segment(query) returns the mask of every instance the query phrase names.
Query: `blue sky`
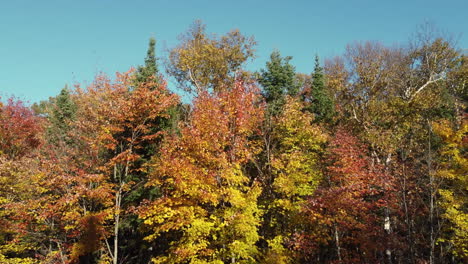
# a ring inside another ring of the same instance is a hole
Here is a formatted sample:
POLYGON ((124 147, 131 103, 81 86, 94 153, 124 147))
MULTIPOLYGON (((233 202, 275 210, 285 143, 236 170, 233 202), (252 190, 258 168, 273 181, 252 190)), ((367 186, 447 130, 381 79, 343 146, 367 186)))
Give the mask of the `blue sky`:
POLYGON ((235 1, 217 0, 131 0, 0 0, 0 96, 4 98, 13 94, 22 99, 34 102, 56 95, 65 84, 89 83, 99 71, 113 76, 116 71, 123 71, 143 63, 149 37, 156 37, 158 56, 164 56, 167 49, 178 44, 177 36, 185 31, 194 19, 201 19, 207 26, 207 32, 222 34, 236 27, 246 35, 254 35, 258 43, 256 60, 248 65, 248 69, 255 70, 262 68, 273 50, 278 49, 284 56, 290 55, 298 72, 310 73, 313 68, 313 58, 316 53, 323 58, 340 55, 348 44, 356 41, 377 40, 389 45, 407 41, 418 25, 426 21, 434 22, 438 27, 455 35, 460 48, 468 49, 468 1, 459 0, 435 1, 429 0, 385 1, 345 0, 313 1, 239 0, 235 1))

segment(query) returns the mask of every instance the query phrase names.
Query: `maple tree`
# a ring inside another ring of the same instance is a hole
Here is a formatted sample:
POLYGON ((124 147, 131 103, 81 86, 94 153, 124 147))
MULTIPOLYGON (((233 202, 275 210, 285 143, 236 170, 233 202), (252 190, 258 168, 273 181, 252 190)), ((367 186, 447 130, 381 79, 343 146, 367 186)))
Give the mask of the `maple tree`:
MULTIPOLYGON (((42 142, 41 134, 43 130, 42 119, 38 117, 21 101, 14 98, 9 98, 6 104, 0 104, 0 214, 1 218, 0 223, 0 260, 4 263, 35 263, 35 261, 28 252, 34 250, 38 247, 38 241, 31 240, 28 231, 32 231, 30 225, 34 227, 34 223, 28 223, 29 218, 28 214, 34 209, 28 207, 27 200, 37 197, 37 192, 41 192, 42 187, 35 185, 42 176, 38 168, 36 156, 36 150, 42 142)), ((40 227, 40 222, 36 224, 40 227)))
POLYGON ((257 231, 261 214, 257 204, 257 199, 261 189, 257 180, 248 178, 243 167, 257 150, 255 144, 249 141, 249 137, 256 133, 257 128, 263 117, 263 109, 259 101, 258 90, 252 85, 238 80, 230 90, 212 94, 203 92, 195 99, 190 121, 181 127, 180 136, 174 135, 165 142, 158 157, 154 160, 149 184, 161 188, 161 197, 143 206, 140 210, 140 216, 144 221, 145 226, 153 232, 146 240, 166 239, 169 246, 163 249, 164 253, 152 259, 156 263, 204 262, 219 263, 230 260, 234 262, 250 262, 254 260, 257 253, 255 244, 259 238, 257 231), (179 237, 176 241, 173 237, 179 237))
MULTIPOLYGON (((122 202, 136 186, 145 184, 145 178, 135 177, 143 167, 141 156, 143 147, 162 136, 163 130, 150 127, 155 119, 167 117, 167 109, 177 104, 177 96, 167 93, 164 83, 145 82, 131 90, 127 89, 133 85, 131 71, 123 74, 117 74, 117 79, 113 82, 103 76, 99 76, 92 85, 85 90, 77 88, 74 100, 78 106, 75 119, 67 123, 68 127, 66 135, 72 144, 52 146, 45 150, 42 157, 55 163, 46 162, 37 167, 36 178, 27 178, 31 184, 34 179, 36 184, 42 187, 32 196, 26 196, 20 199, 24 202, 16 204, 9 202, 13 209, 12 216, 21 214, 19 223, 30 223, 23 229, 29 232, 29 224, 43 226, 42 233, 47 234, 54 243, 51 248, 56 249, 46 254, 44 261, 53 259, 63 263, 74 262, 89 263, 95 260, 119 262, 119 235, 121 219, 129 215, 130 203, 124 207, 122 202), (55 148, 61 148, 60 153, 55 148)), ((35 174, 27 171, 20 174, 26 178, 35 174)), ((19 184, 26 184, 20 180, 19 184)), ((51 134, 52 139, 56 134, 51 134)))
MULTIPOLYGON (((102 208, 94 213, 91 208, 92 216, 97 217, 100 212, 101 219, 92 218, 95 224, 102 224, 106 219, 112 228, 113 247, 107 244, 108 252, 114 264, 118 262, 119 246, 119 225, 126 212, 122 205, 123 198, 138 184, 142 184, 143 179, 134 178, 134 173, 142 169, 140 150, 144 149, 144 144, 148 144, 161 136, 163 131, 156 131, 150 127, 151 121, 161 117, 167 117, 166 111, 178 102, 177 96, 166 92, 165 83, 157 84, 153 82, 140 83, 133 91, 128 90, 132 83, 131 71, 123 74, 118 74, 114 84, 104 77, 98 77, 93 85, 89 87, 86 91, 78 90, 77 102, 81 106, 77 113, 79 117, 75 125, 76 133, 80 142, 84 143, 87 151, 91 153, 91 160, 83 161, 89 163, 89 169, 83 172, 91 177, 98 177, 95 180, 98 185, 92 191, 104 198, 96 208, 102 208), (157 89, 152 88, 157 85, 157 89), (112 221, 107 218, 111 217, 112 221)), ((83 217, 88 217, 85 210, 83 217)))
POLYGON ((366 147, 342 128, 339 128, 330 144, 328 158, 329 166, 326 168, 321 186, 309 201, 304 209, 312 224, 311 233, 301 231, 297 237, 297 244, 305 250, 315 249, 315 255, 306 255, 309 260, 315 259, 320 262, 329 262, 334 259, 344 263, 352 263, 363 262, 367 263, 382 262, 387 243, 391 243, 386 233, 387 226, 383 216, 386 208, 395 202, 391 194, 394 187, 394 181, 390 175, 386 175, 379 165, 373 164, 370 157, 365 151, 366 147), (325 254, 320 254, 321 249, 326 249, 325 254), (334 250, 329 249, 334 246, 334 250))
POLYGON ((1 105, 0 114, 0 149, 3 154, 7 155, 11 158, 27 155, 31 150, 37 147, 40 143, 40 138, 39 133, 42 128, 40 122, 40 118, 36 117, 32 111, 27 107, 26 107, 22 101, 9 98, 6 105, 1 105))

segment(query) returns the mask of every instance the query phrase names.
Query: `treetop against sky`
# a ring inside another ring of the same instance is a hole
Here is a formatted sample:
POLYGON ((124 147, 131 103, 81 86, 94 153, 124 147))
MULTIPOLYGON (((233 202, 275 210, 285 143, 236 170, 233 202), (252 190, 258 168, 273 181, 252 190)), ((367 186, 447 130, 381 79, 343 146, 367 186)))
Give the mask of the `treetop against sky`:
MULTIPOLYGON (((207 31, 221 35, 236 27, 246 36, 254 36, 257 42, 255 59, 247 66, 248 70, 258 70, 264 65, 273 50, 278 49, 282 54, 294 57, 292 61, 298 72, 309 73, 313 71, 315 53, 323 59, 342 54, 347 44, 357 41, 378 40, 387 45, 405 42, 418 25, 426 21, 432 21, 440 28, 454 34, 461 48, 468 47, 468 37, 464 35, 468 22, 466 18, 467 2, 460 0, 440 2, 419 0, 415 1, 295 1, 287 2, 274 0, 244 1, 156 1, 86 0, 82 1, 58 0, 37 1, 23 0, 18 1, 3 1, 0 5, 0 30, 1 34, 0 55, 0 97, 7 98, 13 94, 27 100, 34 102, 56 95, 65 84, 90 83, 98 72, 104 72, 112 76, 117 71, 126 71, 129 67, 141 64, 149 37, 155 37, 157 41, 157 57, 167 57, 167 50, 177 45, 179 36, 196 19, 201 19, 207 26, 207 31)), ((170 82, 169 87, 175 86, 170 82)))

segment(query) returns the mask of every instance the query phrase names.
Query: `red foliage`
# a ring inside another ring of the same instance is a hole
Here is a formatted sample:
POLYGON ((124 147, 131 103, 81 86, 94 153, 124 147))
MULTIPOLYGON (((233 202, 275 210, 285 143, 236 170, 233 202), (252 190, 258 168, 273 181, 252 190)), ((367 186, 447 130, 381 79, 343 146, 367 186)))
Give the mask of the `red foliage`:
POLYGON ((0 150, 11 157, 24 156, 41 144, 41 140, 39 134, 42 130, 41 119, 35 115, 31 109, 25 106, 21 100, 17 100, 13 98, 9 98, 6 105, 0 104, 0 150))
MULTIPOLYGON (((329 165, 325 171, 326 180, 322 186, 310 200, 305 210, 312 223, 320 225, 322 229, 316 232, 318 236, 308 236, 306 240, 300 243, 305 251, 309 251, 310 247, 315 248, 322 246, 335 247, 334 253, 338 259, 338 249, 343 261, 347 263, 361 263, 378 262, 387 246, 388 237, 384 227, 385 213, 389 206, 393 187, 393 180, 384 170, 382 166, 373 161, 367 153, 367 147, 343 129, 339 129, 330 145, 327 161, 329 165)), ((297 240, 304 240, 303 235, 297 240)))

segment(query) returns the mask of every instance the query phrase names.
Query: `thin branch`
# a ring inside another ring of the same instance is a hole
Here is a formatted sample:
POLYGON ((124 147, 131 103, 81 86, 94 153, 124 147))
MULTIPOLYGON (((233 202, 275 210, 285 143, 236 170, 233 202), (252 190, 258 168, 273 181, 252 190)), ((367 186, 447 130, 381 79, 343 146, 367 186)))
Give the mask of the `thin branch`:
POLYGON ((410 97, 409 101, 411 102, 415 97, 415 96, 423 90, 429 85, 436 82, 443 80, 444 78, 443 74, 441 74, 440 77, 439 77, 435 79, 432 77, 435 75, 431 75, 431 76, 427 82, 416 90, 410 97))
POLYGON ((192 81, 196 87, 198 92, 202 91, 201 90, 201 87, 199 86, 197 81, 196 80, 193 76, 192 73, 192 71, 189 67, 188 70, 189 76, 192 81))
POLYGON ((112 252, 110 248, 110 246, 107 239, 105 239, 106 245, 109 253, 112 259, 114 259, 112 252))

